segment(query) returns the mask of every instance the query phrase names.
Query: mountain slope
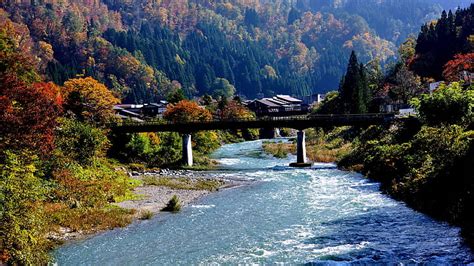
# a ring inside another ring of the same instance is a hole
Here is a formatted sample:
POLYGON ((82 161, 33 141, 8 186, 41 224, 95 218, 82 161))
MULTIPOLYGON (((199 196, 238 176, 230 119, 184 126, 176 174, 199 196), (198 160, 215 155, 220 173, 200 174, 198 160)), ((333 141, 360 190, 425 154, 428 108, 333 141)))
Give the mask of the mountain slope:
POLYGON ((206 1, 202 0, 140 0, 136 1, 114 0, 70 0, 61 2, 9 1, 0 4, 4 11, 1 16, 3 21, 11 20, 15 27, 25 29, 24 36, 32 41, 34 53, 40 58, 42 71, 47 78, 60 83, 78 74, 94 76, 112 88, 128 102, 153 101, 182 88, 188 96, 214 93, 213 83, 216 78, 225 78, 235 85, 238 94, 251 98, 261 94, 286 93, 300 96, 335 89, 345 69, 348 56, 351 50, 356 50, 363 62, 376 60, 384 64, 394 59, 398 45, 411 33, 418 31, 420 25, 440 14, 442 0, 429 4, 424 0, 397 1, 393 0, 297 1, 292 5, 289 1, 235 0, 206 1))

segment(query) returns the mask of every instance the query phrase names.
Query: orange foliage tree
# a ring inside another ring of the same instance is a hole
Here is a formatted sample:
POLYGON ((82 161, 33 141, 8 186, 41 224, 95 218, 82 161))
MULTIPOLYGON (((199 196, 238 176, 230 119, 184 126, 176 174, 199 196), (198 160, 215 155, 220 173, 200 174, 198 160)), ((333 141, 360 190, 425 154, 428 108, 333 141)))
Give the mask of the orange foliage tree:
POLYGON ((221 112, 221 118, 225 120, 230 120, 248 118, 253 118, 254 114, 247 108, 240 103, 234 100, 229 102, 226 106, 221 112))
POLYGON ((52 83, 38 83, 31 85, 27 84, 14 75, 8 75, 0 76, 0 150, 15 149, 13 150, 25 149, 37 151, 44 155, 53 150, 54 135, 54 131, 57 124, 57 119, 61 112, 62 99, 60 95, 58 87, 52 83))
POLYGON ((459 81, 460 77, 459 75, 461 71, 465 71, 474 72, 474 53, 469 53, 467 54, 457 54, 454 58, 453 60, 447 62, 444 67, 443 75, 447 81, 459 81))
POLYGON ((115 115, 113 109, 113 105, 120 103, 119 99, 115 97, 109 89, 105 85, 90 77, 82 78, 71 79, 65 82, 62 90, 65 101, 65 110, 73 112, 78 118, 86 122, 89 122, 101 125, 113 119, 115 115))
POLYGON ((212 115, 209 111, 204 108, 200 107, 196 102, 185 100, 183 100, 173 105, 169 106, 164 114, 165 119, 176 123, 194 121, 204 121, 212 119, 212 115))

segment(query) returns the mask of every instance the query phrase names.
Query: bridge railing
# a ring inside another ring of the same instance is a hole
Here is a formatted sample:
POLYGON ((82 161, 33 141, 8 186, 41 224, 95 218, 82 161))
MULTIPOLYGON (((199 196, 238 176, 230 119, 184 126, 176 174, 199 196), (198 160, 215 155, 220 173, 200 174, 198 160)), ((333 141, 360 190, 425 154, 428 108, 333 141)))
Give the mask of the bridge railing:
POLYGON ((269 116, 263 117, 250 117, 234 119, 214 119, 196 120, 171 121, 160 119, 153 119, 142 121, 124 120, 117 122, 109 123, 109 127, 118 127, 125 126, 129 127, 138 126, 149 126, 172 125, 181 125, 204 124, 221 123, 228 122, 232 123, 233 122, 237 123, 242 122, 257 122, 280 121, 310 121, 330 119, 352 119, 356 120, 367 119, 391 119, 395 117, 395 114, 377 113, 371 113, 367 114, 335 114, 313 115, 303 115, 279 117, 278 116, 274 117, 269 116))

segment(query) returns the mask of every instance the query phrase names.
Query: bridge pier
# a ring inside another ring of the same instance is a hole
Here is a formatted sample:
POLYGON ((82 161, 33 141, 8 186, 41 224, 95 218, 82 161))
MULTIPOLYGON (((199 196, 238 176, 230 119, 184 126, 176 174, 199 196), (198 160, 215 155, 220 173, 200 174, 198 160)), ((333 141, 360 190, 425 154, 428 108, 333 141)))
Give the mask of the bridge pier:
POLYGON ((293 167, 308 167, 312 166, 312 163, 308 163, 306 157, 305 135, 305 134, 304 130, 299 130, 297 134, 297 162, 295 163, 291 163, 290 166, 293 167))
POLYGON ((182 160, 184 165, 187 166, 193 166, 193 160, 192 147, 191 134, 183 134, 182 137, 182 160))
POLYGON ((297 162, 298 164, 302 164, 306 163, 306 156, 305 137, 305 133, 303 130, 299 130, 297 134, 297 162))

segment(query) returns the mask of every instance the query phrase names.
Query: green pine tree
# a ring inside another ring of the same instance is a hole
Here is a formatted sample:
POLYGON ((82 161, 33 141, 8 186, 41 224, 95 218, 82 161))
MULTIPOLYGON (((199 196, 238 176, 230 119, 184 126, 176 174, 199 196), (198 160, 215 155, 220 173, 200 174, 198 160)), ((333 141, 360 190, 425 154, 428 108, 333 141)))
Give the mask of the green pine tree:
POLYGON ((341 82, 340 91, 340 105, 342 113, 365 113, 368 111, 368 107, 370 100, 371 96, 370 87, 369 89, 365 67, 361 64, 359 64, 357 57, 354 51, 352 51, 349 61, 347 71, 341 82))

